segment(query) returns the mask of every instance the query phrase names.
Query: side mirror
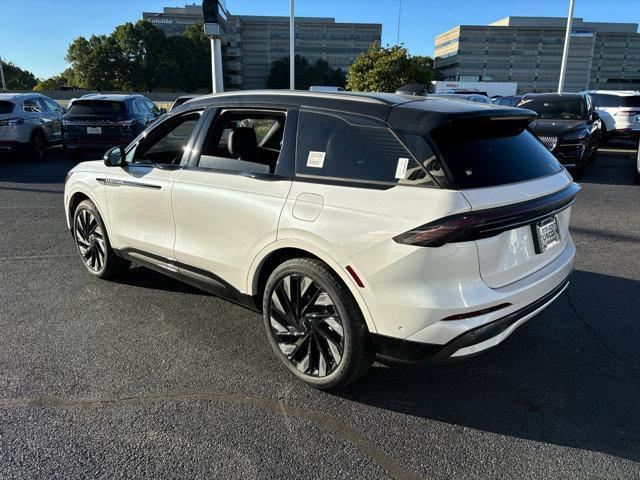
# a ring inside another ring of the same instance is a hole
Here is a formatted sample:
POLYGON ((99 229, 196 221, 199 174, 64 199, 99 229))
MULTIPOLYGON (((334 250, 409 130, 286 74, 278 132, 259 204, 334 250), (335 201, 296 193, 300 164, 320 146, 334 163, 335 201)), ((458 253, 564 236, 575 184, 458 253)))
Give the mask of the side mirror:
POLYGON ((122 166, 126 165, 126 152, 124 147, 118 146, 119 147, 114 147, 107 151, 103 158, 104 160, 104 164, 108 167, 115 167, 122 166))

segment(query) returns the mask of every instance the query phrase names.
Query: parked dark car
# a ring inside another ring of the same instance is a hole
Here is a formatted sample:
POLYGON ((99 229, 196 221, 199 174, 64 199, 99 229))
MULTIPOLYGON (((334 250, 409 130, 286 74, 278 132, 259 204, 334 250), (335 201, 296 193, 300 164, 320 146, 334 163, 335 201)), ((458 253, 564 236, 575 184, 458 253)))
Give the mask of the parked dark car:
POLYGON ((395 93, 401 95, 416 96, 426 96, 428 93, 428 86, 425 84, 408 84, 399 88, 395 93))
POLYGON ((523 96, 519 95, 512 96, 503 96, 497 97, 492 99, 493 103, 497 105, 514 107, 522 100, 523 96))
POLYGON ((172 105, 169 111, 173 111, 180 106, 189 101, 198 97, 195 95, 184 95, 186 96, 181 96, 176 99, 172 105))
POLYGON ((71 159, 79 159, 84 155, 91 152, 98 152, 102 153, 114 145, 126 146, 148 125, 167 112, 163 109, 159 109, 153 102, 141 95, 128 95, 90 94, 74 100, 63 119, 63 142, 65 150, 71 159))
POLYGON ((479 103, 488 104, 492 104, 491 100, 488 96, 481 94, 473 93, 467 94, 459 93, 451 94, 439 92, 429 96, 442 97, 456 99, 460 99, 474 102, 479 103))
POLYGON ((528 126, 531 130, 565 167, 572 169, 574 177, 579 178, 583 175, 585 164, 589 163, 595 159, 602 134, 601 121, 590 96, 584 93, 572 94, 528 94, 516 105, 536 112, 539 117, 528 126))

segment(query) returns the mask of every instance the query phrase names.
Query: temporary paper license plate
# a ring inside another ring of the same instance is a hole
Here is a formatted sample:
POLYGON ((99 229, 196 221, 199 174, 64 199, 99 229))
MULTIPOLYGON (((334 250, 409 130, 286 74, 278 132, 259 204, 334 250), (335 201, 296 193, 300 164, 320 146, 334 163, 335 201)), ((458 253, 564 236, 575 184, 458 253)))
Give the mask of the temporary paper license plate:
POLYGON ((542 253, 560 243, 560 235, 556 217, 554 216, 540 221, 534 224, 533 228, 537 238, 536 251, 538 253, 542 253))
POLYGON ((87 134, 91 134, 100 135, 102 132, 101 127, 87 127, 87 134))

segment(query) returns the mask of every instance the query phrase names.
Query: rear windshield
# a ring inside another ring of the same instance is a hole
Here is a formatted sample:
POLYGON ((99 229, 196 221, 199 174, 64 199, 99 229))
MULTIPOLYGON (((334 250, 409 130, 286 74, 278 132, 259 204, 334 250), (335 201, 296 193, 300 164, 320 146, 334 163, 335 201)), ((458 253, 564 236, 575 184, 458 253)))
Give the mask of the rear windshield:
POLYGON ((12 102, 4 101, 0 101, 0 114, 8 114, 12 112, 14 108, 14 104, 12 102))
POLYGON ((564 97, 566 98, 557 97, 535 98, 524 98, 518 105, 518 107, 530 109, 537 113, 539 118, 546 119, 583 120, 587 118, 586 105, 581 97, 564 97))
POLYGON ((480 188, 508 184, 536 179, 559 172, 562 168, 555 158, 534 136, 522 123, 490 122, 479 122, 459 122, 439 127, 431 132, 431 137, 441 156, 441 160, 448 169, 454 183, 461 189, 480 188))
POLYGON ((75 100, 67 113, 72 116, 118 116, 126 114, 126 106, 123 102, 100 100, 75 100))
POLYGON ((640 108, 640 95, 636 96, 625 96, 621 97, 621 106, 624 107, 636 108, 640 108))

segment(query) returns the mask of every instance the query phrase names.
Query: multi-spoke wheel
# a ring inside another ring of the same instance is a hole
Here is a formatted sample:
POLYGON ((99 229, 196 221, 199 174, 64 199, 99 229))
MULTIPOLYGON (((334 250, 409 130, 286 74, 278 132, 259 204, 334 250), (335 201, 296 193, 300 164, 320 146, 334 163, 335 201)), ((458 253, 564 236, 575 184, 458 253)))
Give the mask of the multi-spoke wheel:
POLYGON ((108 238, 104 224, 94 204, 90 200, 85 200, 78 205, 75 212, 73 222, 73 232, 77 247, 85 266, 89 272, 101 278, 111 278, 129 267, 129 263, 116 256, 110 246, 108 238))
POLYGON ((47 145, 47 140, 44 135, 44 134, 39 131, 35 131, 31 136, 30 141, 28 147, 28 156, 30 161, 41 161, 44 157, 46 153, 47 145))
POLYGON ((85 265, 94 272, 98 272, 105 266, 106 248, 103 231, 93 213, 88 209, 84 209, 76 216, 75 223, 75 236, 78 247, 85 265))
POLYGON ((333 389, 342 387, 364 374, 374 359, 366 327, 359 308, 347 288, 321 261, 301 258, 286 261, 273 272, 266 285, 263 302, 265 324, 270 342, 281 361, 297 376, 317 388, 333 389))

